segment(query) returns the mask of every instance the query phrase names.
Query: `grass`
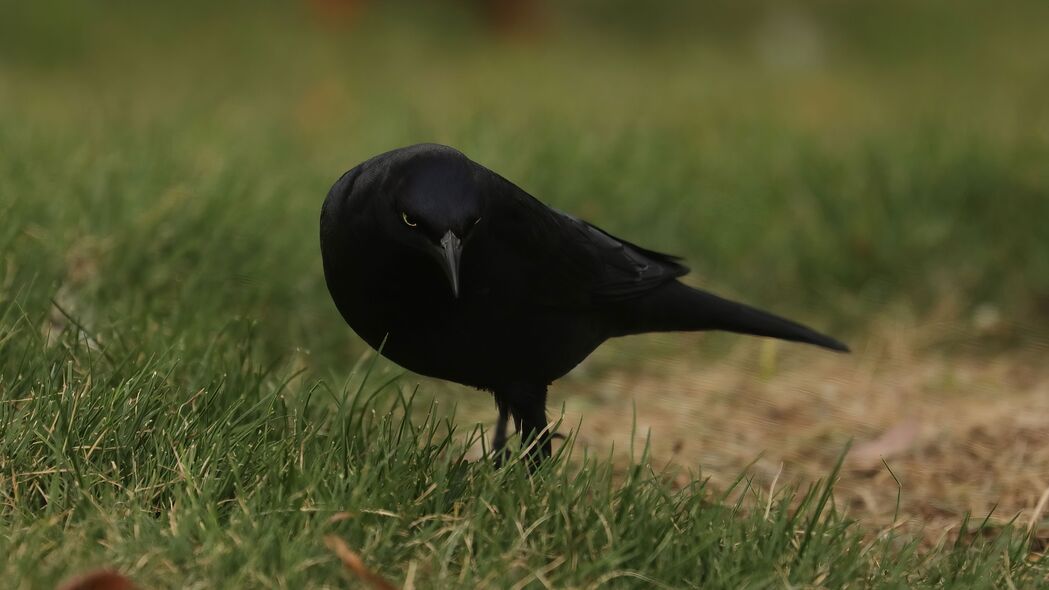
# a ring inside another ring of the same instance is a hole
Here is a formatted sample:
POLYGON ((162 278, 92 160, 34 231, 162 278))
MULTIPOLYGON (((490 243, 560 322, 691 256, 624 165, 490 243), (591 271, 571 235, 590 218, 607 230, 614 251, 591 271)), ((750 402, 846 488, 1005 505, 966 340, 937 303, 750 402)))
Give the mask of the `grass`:
MULTIPOLYGON (((707 482, 638 452, 624 461, 599 445, 584 445, 534 478, 477 461, 473 411, 455 415, 450 400, 491 410, 483 396, 422 381, 368 355, 338 317, 323 287, 316 236, 320 201, 341 172, 374 153, 420 140, 454 144, 546 201, 647 246, 685 255, 699 283, 793 315, 860 343, 857 363, 878 363, 871 351, 898 341, 964 369, 973 357, 1027 358, 1043 348, 1048 296, 1049 114, 1044 105, 1046 48, 1042 3, 1021 4, 1009 15, 975 6, 880 4, 861 19, 823 2, 783 12, 768 6, 695 8, 671 2, 661 19, 620 6, 591 21, 587 4, 549 11, 543 26, 519 39, 487 32, 464 12, 405 5, 356 13, 350 21, 320 19, 305 6, 151 9, 103 4, 100 10, 43 2, 14 5, 0 26, 0 556, 0 574, 20 588, 44 588, 89 566, 115 564, 145 587, 342 587, 346 579, 323 537, 336 534, 387 579, 420 587, 706 587, 1024 587, 1046 582, 1043 545, 982 512, 931 547, 891 527, 855 521, 830 487, 847 433, 822 434, 821 484, 781 481, 769 504, 767 480, 732 463, 707 482), (952 325, 915 345, 891 326, 952 325), (969 329, 974 316, 995 318, 990 329, 969 329)), ((683 377, 655 359, 703 351, 733 363, 733 339, 614 342, 566 382, 588 406, 581 425, 613 410, 599 393, 623 375, 688 393, 683 377)), ((691 400, 715 417, 746 410, 718 397, 751 400, 726 377, 691 400)), ((927 403, 946 408, 959 401, 938 385, 927 403)), ((629 400, 617 399, 616 422, 626 429, 629 400)), ((767 446, 748 446, 739 452, 749 463, 767 446)), ((758 382, 766 375, 746 362, 736 365, 758 382)), ((832 369, 791 382, 819 383, 832 369)), ((883 477, 879 497, 898 489, 883 477)))
POLYGON ((475 430, 456 437, 456 427, 431 408, 415 407, 415 396, 366 361, 344 385, 306 379, 284 368, 253 363, 251 326, 233 324, 213 337, 210 354, 155 354, 95 348, 93 338, 72 328, 50 346, 36 331, 37 321, 7 306, 3 346, 5 400, 0 414, 4 463, 2 574, 21 588, 48 587, 66 574, 103 563, 118 566, 146 587, 341 587, 340 563, 323 547, 324 534, 346 540, 380 576, 422 587, 760 587, 785 585, 903 587, 1034 585, 1045 576, 1044 566, 1028 561, 1026 537, 1006 530, 983 535, 979 528, 926 555, 889 531, 873 539, 829 501, 839 466, 832 467, 827 481, 805 490, 776 490, 770 498, 741 477, 726 493, 713 493, 697 480, 677 489, 647 464, 643 452, 625 477, 615 477, 609 460, 588 455, 570 464, 560 459, 531 477, 520 463, 497 471, 488 461, 465 462, 475 430))

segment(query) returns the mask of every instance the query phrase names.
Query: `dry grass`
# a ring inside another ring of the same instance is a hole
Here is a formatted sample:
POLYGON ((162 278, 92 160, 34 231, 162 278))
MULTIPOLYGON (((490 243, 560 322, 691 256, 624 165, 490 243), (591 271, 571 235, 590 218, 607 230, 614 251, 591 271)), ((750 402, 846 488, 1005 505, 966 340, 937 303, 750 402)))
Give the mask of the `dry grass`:
MULTIPOLYGON (((1039 545, 1049 541, 1049 519, 1043 510, 1049 482, 1049 368, 1022 352, 982 359, 967 355, 951 358, 916 351, 913 339, 877 337, 850 356, 830 355, 808 348, 756 341, 741 345, 730 357, 713 362, 697 361, 695 352, 687 353, 555 387, 555 393, 572 391, 565 399, 564 430, 581 422, 577 446, 602 454, 614 446, 616 455, 626 460, 631 443, 639 450, 648 438, 652 463, 676 465, 710 478, 715 487, 726 487, 749 464, 757 487, 803 485, 826 475, 849 439, 854 442, 836 493, 836 503, 873 529, 895 526, 918 532, 931 543, 954 530, 968 511, 978 522, 992 510, 991 524, 1003 524, 1016 516, 1023 527, 1031 526, 1039 545), (632 439, 631 405, 636 405, 636 430, 632 439)), ((675 336, 684 350, 695 349, 694 336, 675 336)))

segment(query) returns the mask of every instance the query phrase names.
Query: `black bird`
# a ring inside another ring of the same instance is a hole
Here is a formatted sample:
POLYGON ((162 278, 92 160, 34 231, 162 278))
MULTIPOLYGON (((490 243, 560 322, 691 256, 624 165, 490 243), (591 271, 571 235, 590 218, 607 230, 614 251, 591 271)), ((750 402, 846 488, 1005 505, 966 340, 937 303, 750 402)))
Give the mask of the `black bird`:
POLYGON ((511 182, 448 146, 421 144, 385 152, 347 171, 330 189, 320 215, 320 236, 325 278, 330 294, 346 322, 369 344, 391 360, 415 372, 492 392, 500 412, 492 448, 499 454, 507 442, 507 421, 511 416, 524 441, 532 442, 532 458, 548 457, 551 451, 545 408, 548 384, 570 371, 608 338, 655 331, 720 330, 808 343, 839 351, 849 351, 845 344, 792 321, 682 284, 677 279, 689 271, 676 257, 648 250, 616 237, 580 219, 548 207, 511 182))

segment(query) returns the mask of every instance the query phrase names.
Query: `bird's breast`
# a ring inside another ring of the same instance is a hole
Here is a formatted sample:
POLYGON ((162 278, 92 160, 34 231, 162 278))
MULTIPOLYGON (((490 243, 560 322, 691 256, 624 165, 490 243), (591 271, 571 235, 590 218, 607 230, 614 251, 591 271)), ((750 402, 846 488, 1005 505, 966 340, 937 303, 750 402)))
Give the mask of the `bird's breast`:
POLYGON ((463 258, 461 295, 455 298, 441 269, 430 259, 377 260, 373 257, 354 261, 328 283, 338 306, 348 324, 373 348, 382 348, 384 356, 417 373, 488 389, 510 381, 552 381, 569 371, 606 337, 595 319, 584 313, 552 309, 531 299, 525 286, 501 280, 486 269, 483 261, 463 258))

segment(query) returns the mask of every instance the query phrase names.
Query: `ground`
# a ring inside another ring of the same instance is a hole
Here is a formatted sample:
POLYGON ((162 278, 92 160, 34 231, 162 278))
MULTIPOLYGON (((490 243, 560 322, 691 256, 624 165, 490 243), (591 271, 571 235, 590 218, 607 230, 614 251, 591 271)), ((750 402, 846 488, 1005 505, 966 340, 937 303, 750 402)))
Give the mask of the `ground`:
POLYGON ((933 541, 955 529, 967 513, 1002 523, 1017 517, 1024 526, 1040 525, 1038 535, 1044 540, 1049 533, 1035 510, 1049 486, 1049 427, 1049 378, 1012 357, 959 363, 955 360, 900 357, 887 350, 846 359, 805 359, 803 364, 762 374, 755 345, 712 367, 697 369, 693 358, 683 357, 657 363, 658 370, 615 374, 587 388, 607 404, 566 401, 565 422, 585 419, 580 445, 600 449, 607 440, 630 441, 631 435, 627 409, 637 399, 637 432, 647 433, 653 462, 671 462, 693 469, 722 487, 749 464, 757 485, 809 482, 824 476, 847 439, 854 441, 834 499, 873 529, 902 523, 933 541))
MULTIPOLYGON (((744 470, 765 490, 786 485, 803 486, 823 478, 847 444, 852 443, 835 493, 836 504, 874 531, 900 527, 932 544, 952 535, 967 514, 1000 525, 1015 519, 1045 544, 1049 534, 1045 513, 1049 467, 1049 372, 1035 362, 1037 348, 982 357, 963 354, 947 357, 917 350, 919 338, 885 340, 888 330, 854 345, 853 355, 840 355, 773 341, 744 342, 712 357, 701 348, 703 336, 671 335, 652 337, 638 346, 623 340, 598 353, 593 373, 586 364, 552 388, 551 418, 560 421, 560 432, 574 434, 573 454, 611 455, 626 468, 646 445, 651 463, 672 469, 682 483, 696 476, 708 478, 715 489, 727 489, 744 470), (654 357, 632 358, 648 346, 664 353, 654 357)), ((453 390, 441 397, 464 408, 460 419, 490 421, 493 410, 471 390, 453 390)))

